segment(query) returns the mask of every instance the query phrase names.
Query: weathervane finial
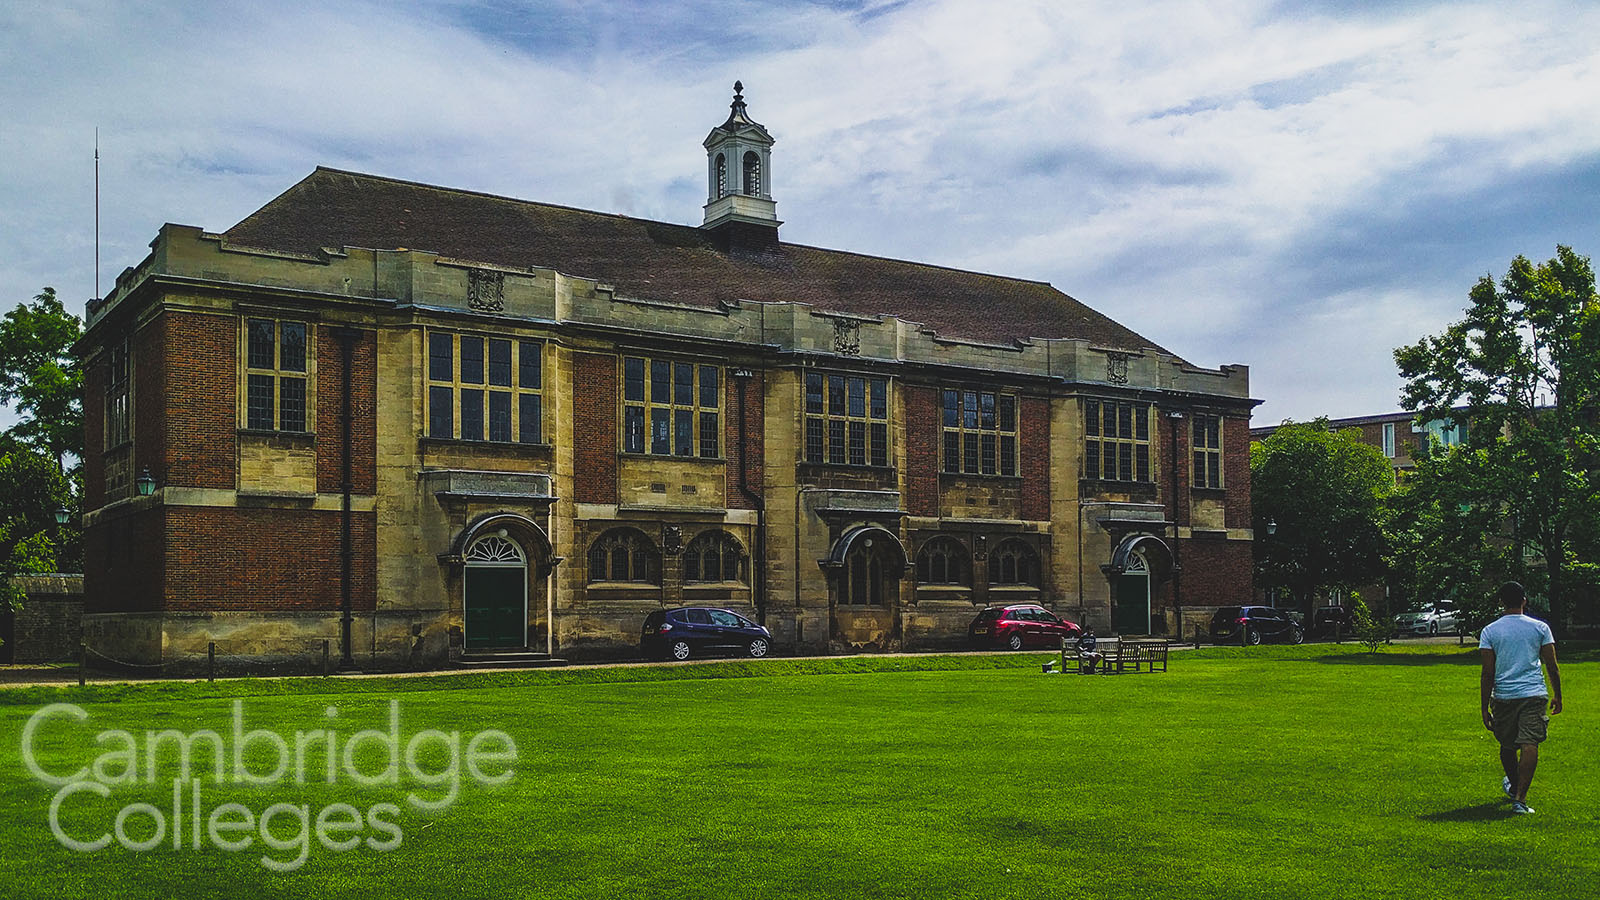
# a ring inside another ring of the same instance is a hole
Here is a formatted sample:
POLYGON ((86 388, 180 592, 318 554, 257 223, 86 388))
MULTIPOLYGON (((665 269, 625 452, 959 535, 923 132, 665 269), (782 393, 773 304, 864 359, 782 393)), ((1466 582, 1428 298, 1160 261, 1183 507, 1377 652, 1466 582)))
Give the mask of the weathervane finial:
POLYGON ((735 95, 736 99, 742 99, 742 82, 737 80, 735 81, 734 86, 735 95))

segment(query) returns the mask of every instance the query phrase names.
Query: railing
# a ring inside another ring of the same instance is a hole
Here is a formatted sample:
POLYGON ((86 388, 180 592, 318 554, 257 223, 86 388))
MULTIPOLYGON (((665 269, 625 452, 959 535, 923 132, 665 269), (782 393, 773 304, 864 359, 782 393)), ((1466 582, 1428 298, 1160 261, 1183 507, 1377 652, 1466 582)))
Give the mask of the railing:
MULTIPOLYGON (((239 677, 320 674, 324 676, 333 674, 332 640, 322 639, 297 642, 256 652, 226 652, 244 650, 239 642, 208 642, 202 668, 198 654, 170 658, 156 663, 142 663, 120 658, 81 641, 78 650, 78 684, 85 685, 93 672, 157 676, 180 675, 204 676, 207 681, 214 681, 219 675, 239 677)), ((249 646, 256 648, 259 644, 252 642, 249 646)))

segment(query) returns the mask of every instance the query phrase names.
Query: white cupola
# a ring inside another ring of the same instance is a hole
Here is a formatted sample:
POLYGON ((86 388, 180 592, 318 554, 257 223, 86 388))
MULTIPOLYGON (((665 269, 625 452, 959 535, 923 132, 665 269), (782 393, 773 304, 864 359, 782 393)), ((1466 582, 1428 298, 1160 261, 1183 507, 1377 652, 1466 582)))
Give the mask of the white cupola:
POLYGON ((776 244, 779 222, 771 192, 771 150, 774 140, 765 127, 749 118, 742 94, 742 83, 736 81, 728 120, 710 132, 703 142, 708 154, 708 195, 702 227, 716 235, 724 246, 768 246, 776 244))

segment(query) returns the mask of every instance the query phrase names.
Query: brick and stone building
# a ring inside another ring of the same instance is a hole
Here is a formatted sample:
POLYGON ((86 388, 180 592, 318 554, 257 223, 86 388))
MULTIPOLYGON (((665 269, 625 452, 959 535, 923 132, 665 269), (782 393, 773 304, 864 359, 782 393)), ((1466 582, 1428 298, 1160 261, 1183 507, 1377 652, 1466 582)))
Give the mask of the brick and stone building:
POLYGON ((731 606, 769 625, 781 652, 961 645, 977 608, 1029 600, 1119 633, 1167 632, 1251 595, 1248 368, 1200 368, 1047 284, 782 242, 772 192, 772 139, 736 95, 729 118, 706 137, 708 201, 696 228, 320 168, 226 232, 163 225, 148 255, 91 308, 82 353, 87 373, 85 641, 120 660, 186 666, 213 644, 230 658, 313 658, 324 639, 339 643, 346 601, 355 664, 391 668, 441 666, 467 653, 510 647, 589 657, 630 653, 647 612, 671 605, 731 606))

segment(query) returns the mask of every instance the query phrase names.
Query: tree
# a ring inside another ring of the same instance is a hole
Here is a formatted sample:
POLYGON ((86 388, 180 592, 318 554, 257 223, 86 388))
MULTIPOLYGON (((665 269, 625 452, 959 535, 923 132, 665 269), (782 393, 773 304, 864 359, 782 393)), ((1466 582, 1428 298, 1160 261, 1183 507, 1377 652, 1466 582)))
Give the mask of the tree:
POLYGON ((1387 545, 1384 532, 1385 500, 1395 485, 1392 468, 1379 449, 1361 442, 1358 430, 1331 431, 1325 418, 1311 423, 1286 423, 1265 440, 1253 443, 1250 449, 1257 583, 1268 588, 1286 588, 1310 620, 1312 599, 1319 587, 1350 588, 1376 580, 1382 574, 1387 545))
POLYGON ((1560 245, 1554 258, 1537 266, 1519 255, 1498 284, 1487 274, 1472 288, 1464 318, 1437 335, 1396 350, 1395 357, 1406 384, 1401 402, 1421 418, 1452 421, 1467 428, 1466 440, 1437 464, 1420 468, 1417 480, 1433 506, 1415 520, 1423 541, 1447 541, 1480 578, 1524 575, 1548 596, 1551 625, 1559 631, 1567 627, 1576 604, 1592 608, 1600 570, 1600 339, 1600 304, 1590 260, 1560 245))
POLYGON ((22 420, 6 432, 25 444, 39 448, 56 458, 58 469, 66 472, 69 455, 78 466, 83 446, 82 373, 72 349, 82 334, 81 320, 67 312, 51 287, 45 287, 32 304, 19 304, 0 320, 0 403, 11 404, 22 420))
POLYGON ((27 448, 14 446, 0 452, 0 606, 20 607, 23 593, 14 580, 16 575, 58 571, 56 554, 60 537, 54 511, 70 503, 67 479, 47 457, 27 448))

